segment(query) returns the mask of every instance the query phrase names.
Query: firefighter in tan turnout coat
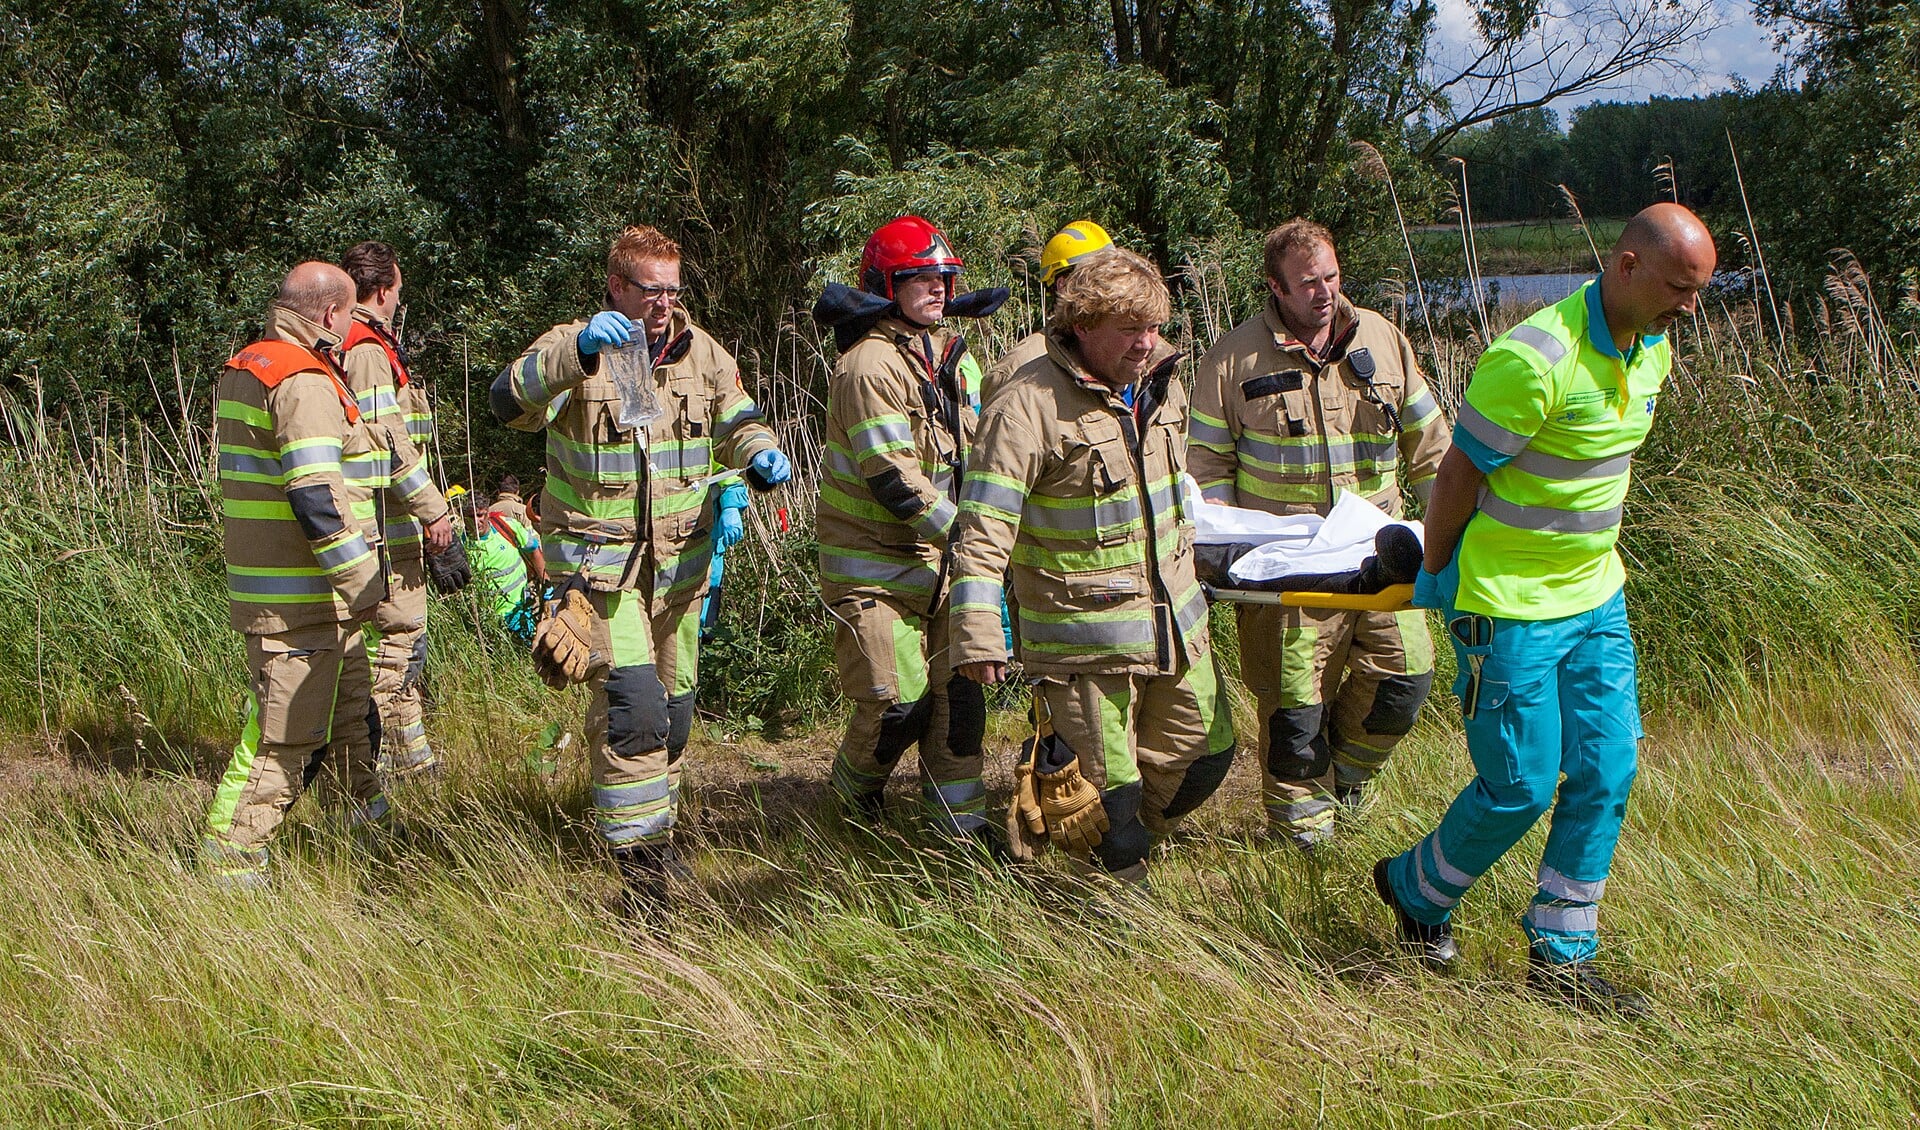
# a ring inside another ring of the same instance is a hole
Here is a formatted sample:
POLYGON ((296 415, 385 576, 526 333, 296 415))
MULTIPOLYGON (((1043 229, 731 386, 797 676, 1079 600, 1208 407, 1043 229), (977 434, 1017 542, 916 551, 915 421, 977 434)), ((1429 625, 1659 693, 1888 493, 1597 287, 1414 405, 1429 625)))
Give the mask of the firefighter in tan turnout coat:
POLYGON ((374 765, 380 730, 361 627, 387 594, 380 524, 381 502, 424 523, 431 547, 444 550, 452 536, 446 501, 429 481, 422 457, 397 427, 366 421, 343 381, 334 354, 350 324, 355 285, 339 267, 305 262, 287 276, 270 311, 266 336, 230 359, 217 382, 216 434, 231 624, 246 638, 250 679, 243 733, 214 795, 203 848, 212 873, 235 885, 254 886, 266 882, 267 844, 285 814, 330 753, 351 800, 355 824, 378 819, 387 812, 374 765))
POLYGON ((1011 576, 1020 656, 1034 687, 1039 734, 1018 774, 1010 827, 1017 834, 1040 834, 1124 880, 1144 882, 1150 833, 1165 831, 1214 792, 1234 758, 1234 738, 1209 645, 1206 600, 1195 576, 1192 521, 1184 514, 1178 479, 1185 469, 1185 395, 1173 372, 1179 355, 1161 345, 1157 328, 1169 317, 1171 300, 1155 268, 1138 255, 1115 249, 1080 265, 1060 283, 1046 354, 1012 373, 984 406, 955 535, 952 622, 954 661, 963 674, 986 683, 1005 678, 1007 659, 1000 619, 1003 577, 1011 576))
MULTIPOLYGON (((539 510, 539 532, 550 576, 570 593, 544 627, 572 636, 580 662, 549 681, 587 681, 593 689, 587 724, 595 816, 602 836, 626 879, 630 908, 650 914, 665 902, 668 880, 690 875, 671 842, 680 782, 679 756, 691 721, 697 621, 711 554, 712 507, 706 477, 721 467, 743 468, 746 481, 762 492, 788 480, 792 469, 753 401, 742 391, 734 359, 679 308, 681 256, 678 244, 650 226, 625 229, 610 247, 606 280, 608 308, 586 320, 559 325, 542 335, 492 382, 491 401, 496 418, 519 430, 546 432, 547 476, 539 510), (607 371, 606 352, 627 347, 647 350, 652 364, 652 417, 634 427, 622 423, 623 395, 607 371)), ((537 660, 546 636, 535 637, 537 660)))
MULTIPOLYGON (((1424 501, 1449 443, 1444 420, 1404 335, 1381 315, 1352 305, 1340 293, 1339 269, 1331 234, 1317 224, 1297 219, 1274 230, 1266 240, 1265 272, 1270 294, 1262 313, 1232 329, 1203 357, 1195 383, 1191 445, 1192 472, 1209 501, 1285 515, 1330 512, 1337 490, 1354 491, 1397 519, 1407 492, 1424 501)), ((1414 724, 1430 687, 1434 655, 1423 612, 1357 612, 1249 604, 1237 611, 1242 675, 1258 702, 1266 806, 1273 831, 1308 849, 1331 835, 1339 800, 1356 804, 1363 788, 1414 724)))
MULTIPOLYGON (((383 534, 388 556, 388 594, 364 629, 373 667, 373 693, 384 735, 383 769, 391 775, 404 776, 433 770, 438 762, 426 736, 423 712, 423 673, 426 654, 427 579, 421 526, 410 514, 386 513, 383 534)), ((371 423, 388 424, 403 431, 424 457, 434 436, 431 402, 421 382, 413 378, 393 325, 403 279, 391 247, 370 240, 352 247, 340 263, 356 285, 356 301, 343 348, 343 372, 362 417, 371 423)))
POLYGON ((988 833, 981 765, 986 703, 980 685, 955 675, 949 657, 945 603, 949 582, 948 543, 976 418, 962 368, 967 342, 943 320, 988 312, 1005 298, 1005 291, 953 295, 962 264, 934 224, 909 215, 879 227, 863 250, 860 291, 830 283, 815 314, 834 329, 842 351, 829 382, 825 467, 817 519, 823 596, 836 623, 836 657, 843 691, 854 710, 832 766, 830 788, 847 809, 870 816, 878 811, 886 782, 907 749, 918 743, 922 794, 936 830, 978 838, 988 833))

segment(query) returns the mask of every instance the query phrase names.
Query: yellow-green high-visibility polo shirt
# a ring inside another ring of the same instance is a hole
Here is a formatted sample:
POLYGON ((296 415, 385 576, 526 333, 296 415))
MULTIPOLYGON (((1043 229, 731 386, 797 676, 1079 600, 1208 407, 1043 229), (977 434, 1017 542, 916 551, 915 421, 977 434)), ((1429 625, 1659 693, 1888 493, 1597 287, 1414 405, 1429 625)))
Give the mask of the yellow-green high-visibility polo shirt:
POLYGON ((1649 433, 1661 387, 1671 367, 1672 351, 1663 334, 1641 336, 1624 357, 1615 346, 1600 303, 1604 275, 1506 332, 1482 355, 1468 384, 1452 440, 1487 476, 1477 509, 1464 531, 1457 558, 1460 581, 1455 603, 1458 610, 1525 620, 1555 619, 1589 611, 1611 598, 1624 584, 1624 566, 1615 548, 1633 455, 1649 433))

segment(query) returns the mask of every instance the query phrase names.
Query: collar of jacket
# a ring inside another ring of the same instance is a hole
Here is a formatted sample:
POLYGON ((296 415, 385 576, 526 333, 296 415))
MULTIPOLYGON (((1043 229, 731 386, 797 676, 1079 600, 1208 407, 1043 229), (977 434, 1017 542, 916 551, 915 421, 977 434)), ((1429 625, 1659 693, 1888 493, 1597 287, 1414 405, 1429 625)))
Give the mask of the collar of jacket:
POLYGON ((270 307, 264 336, 298 344, 309 348, 331 360, 337 360, 336 353, 342 338, 286 306, 275 304, 270 307))
POLYGON ((1337 296, 1329 344, 1324 356, 1316 354, 1305 341, 1296 337, 1286 325, 1278 307, 1276 298, 1270 292, 1263 310, 1263 317, 1276 347, 1284 351, 1302 352, 1320 368, 1344 357, 1345 349, 1357 332, 1358 324, 1356 309, 1344 294, 1337 296))
MULTIPOLYGON (((1128 411, 1122 392, 1089 372, 1081 358, 1069 328, 1047 333, 1048 357, 1061 369, 1071 375, 1076 382, 1095 395, 1104 398, 1120 412, 1128 411)), ((1151 359, 1142 381, 1147 380, 1172 358, 1177 357, 1181 352, 1163 339, 1151 359)))
POLYGON ((355 304, 352 313, 353 320, 371 329, 375 335, 375 339, 387 354, 394 369, 396 386, 404 389, 410 382, 409 358, 390 327, 379 317, 376 311, 362 304, 355 304))
POLYGON ((924 328, 918 327, 903 319, 889 316, 881 318, 868 331, 865 337, 880 339, 894 345, 910 360, 923 369, 928 363, 920 354, 920 337, 924 334, 931 340, 933 354, 932 365, 938 365, 946 344, 954 334, 943 322, 924 328))

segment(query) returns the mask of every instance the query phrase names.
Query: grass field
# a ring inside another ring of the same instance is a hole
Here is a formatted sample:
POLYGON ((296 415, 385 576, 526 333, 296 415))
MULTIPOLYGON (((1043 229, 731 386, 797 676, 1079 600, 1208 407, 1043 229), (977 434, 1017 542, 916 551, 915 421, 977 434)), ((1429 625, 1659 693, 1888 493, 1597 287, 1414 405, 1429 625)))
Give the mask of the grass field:
MULTIPOLYGON (((1116 904, 1053 860, 1006 870, 918 839, 904 780, 886 827, 852 829, 822 815, 822 783, 838 717, 807 560, 808 507, 783 537, 757 512, 709 677, 716 713, 697 733, 682 829, 699 878, 669 939, 638 933, 615 914, 615 881, 594 854, 578 739, 541 770, 547 723, 578 733, 583 695, 552 696, 458 601, 435 605, 431 729, 453 772, 399 793, 393 834, 358 844, 322 795, 295 808, 267 895, 216 891, 192 864, 197 827, 237 726, 241 648, 227 629, 200 434, 122 436, 17 417, 21 447, 0 457, 14 500, 0 535, 0 1126, 184 1127, 981 1126, 1912 1126, 1920 1109, 1920 766, 1920 578, 1920 424, 1904 370, 1835 329, 1813 355, 1772 354, 1751 307, 1692 327, 1628 504, 1626 552, 1650 733, 1603 915, 1607 967, 1655 1001, 1649 1020, 1592 1019, 1521 992, 1524 954, 1516 920, 1531 893, 1543 828, 1485 877, 1458 915, 1465 969, 1437 979, 1400 957, 1366 868, 1434 823, 1470 771, 1445 692, 1327 854, 1310 859, 1259 840, 1258 766, 1244 753, 1222 793, 1156 854, 1152 900, 1116 904)), ((1019 714, 995 714, 989 786, 1002 797, 1019 714)), ((1444 342, 1434 385, 1452 403, 1472 351, 1444 342)))
MULTIPOLYGON (((1501 275, 1593 272, 1596 268, 1593 246, 1604 252, 1617 239, 1625 221, 1597 219, 1588 221, 1593 245, 1580 225, 1570 220, 1522 221, 1475 225, 1472 235, 1481 275, 1501 275)), ((1460 228, 1442 225, 1413 230, 1414 248, 1428 271, 1463 273, 1464 254, 1460 228)))

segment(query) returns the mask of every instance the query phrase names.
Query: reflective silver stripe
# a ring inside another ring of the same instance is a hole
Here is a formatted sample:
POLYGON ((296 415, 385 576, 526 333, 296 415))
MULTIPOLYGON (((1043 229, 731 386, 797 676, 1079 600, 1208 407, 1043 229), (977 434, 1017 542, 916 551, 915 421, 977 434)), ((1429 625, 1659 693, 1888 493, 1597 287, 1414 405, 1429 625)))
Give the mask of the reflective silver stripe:
POLYGON ((1179 629, 1184 636, 1197 625, 1205 621, 1207 617, 1207 603, 1203 592, 1196 588, 1181 605, 1176 613, 1176 621, 1179 629))
POLYGON ((986 793, 984 785, 978 778, 946 784, 933 784, 929 782, 926 788, 929 798, 955 809, 977 804, 984 800, 986 793))
POLYGON ((708 439, 687 440, 678 445, 659 445, 650 449, 649 454, 652 467, 661 473, 681 473, 689 471, 698 471, 703 473, 712 466, 712 457, 708 439))
POLYGON ((1203 420, 1196 414, 1190 418, 1190 442, 1204 446, 1227 449, 1232 448, 1234 441, 1232 434, 1226 427, 1203 420))
POLYGON ((1598 907, 1594 905, 1565 906, 1554 904, 1532 903, 1524 916, 1528 923, 1543 931, 1564 934, 1591 934, 1597 932, 1598 918, 1598 907))
POLYGON ((1463 429, 1476 440, 1495 451, 1505 455, 1516 456, 1531 443, 1533 437, 1517 434, 1495 423, 1482 414, 1471 402, 1463 399, 1456 421, 1457 426, 1463 429))
POLYGON ((1436 410, 1436 402, 1429 389, 1423 388, 1418 396, 1404 404, 1401 413, 1403 424, 1409 428, 1436 410))
POLYGON ((331 595, 333 589, 327 578, 321 574, 275 575, 265 576, 228 572, 227 585, 231 592, 265 596, 331 595))
POLYGON ((935 566, 922 561, 910 559, 892 561, 878 561, 862 557, 838 554, 823 548, 820 557, 821 572, 830 579, 849 583, 872 582, 883 587, 907 587, 930 592, 936 578, 935 566))
POLYGON ((1318 436, 1314 442, 1303 444, 1283 444, 1245 432, 1239 439, 1237 451, 1267 463, 1280 464, 1290 469, 1309 470, 1324 466, 1323 454, 1336 465, 1397 462, 1397 441, 1349 440, 1333 439, 1323 445, 1318 436))
POLYGON ((877 448, 892 444, 903 444, 911 446, 913 442, 910 424, 904 419, 884 419, 849 430, 849 444, 856 448, 856 457, 862 457, 872 454, 877 448))
POLYGON ((424 462, 417 465, 394 485, 402 497, 410 497, 418 493, 429 485, 430 481, 424 462))
POLYGON ((1557 480, 1597 479, 1613 477, 1627 472, 1633 460, 1633 452, 1596 459, 1568 459, 1539 452, 1530 448, 1516 455, 1511 466, 1541 478, 1557 480))
POLYGON ((523 403, 541 407, 554 398, 544 384, 543 353, 535 351, 525 356, 519 364, 518 381, 523 394, 523 403))
POLYGON ((949 469, 943 467, 927 473, 935 493, 945 496, 950 496, 954 477, 953 472, 949 469))
POLYGON ((590 566, 597 572, 623 572, 634 547, 631 543, 611 543, 595 545, 586 542, 577 535, 557 532, 543 541, 542 547, 549 563, 555 565, 559 571, 571 573, 590 566))
POLYGON ((1021 514, 1026 498, 1025 494, 1005 484, 975 476, 967 476, 963 488, 963 502, 977 504, 1008 513, 1021 514))
POLYGON ((1545 507, 1517 505, 1487 490, 1481 499, 1479 509, 1497 521, 1512 528, 1534 530, 1543 532, 1584 534, 1604 531, 1619 525, 1624 508, 1618 506, 1596 511, 1575 511, 1545 507))
POLYGON ((1505 337, 1531 347, 1542 356, 1549 368, 1557 364, 1566 357, 1569 351, 1568 345, 1540 327, 1524 323, 1510 329, 1505 337))
POLYGON ((670 832, 674 821, 674 813, 671 806, 663 806, 659 811, 636 819, 614 819, 605 813, 597 813, 602 840, 610 846, 617 847, 636 842, 660 838, 670 832))
POLYGON ((592 792, 593 806, 599 810, 611 810, 629 808, 665 800, 668 795, 668 777, 661 776, 655 778, 626 784, 595 787, 592 792))
POLYGON ((1156 515, 1169 515, 1174 511, 1177 497, 1172 483, 1161 487, 1157 487, 1149 491, 1149 500, 1152 512, 1156 515))
POLYGON ((825 452, 825 461, 828 469, 837 476, 846 480, 865 483, 858 465, 849 455, 834 447, 828 447, 825 452))
POLYGON ((708 575, 713 555, 711 541, 702 539, 700 551, 679 554, 656 572, 656 585, 664 590, 703 579, 708 575))
POLYGON ((316 552, 315 557, 322 569, 330 573, 336 572, 353 564, 361 558, 371 554, 371 549, 362 533, 356 532, 347 539, 323 551, 316 552))
POLYGON ((1596 903, 1603 897, 1607 879, 1585 881, 1572 879, 1543 864, 1539 871, 1539 889, 1550 897, 1577 902, 1596 903))
POLYGON ((233 473, 257 475, 278 480, 283 475, 281 463, 278 459, 222 450, 218 457, 218 468, 223 473, 233 473))
POLYGON ((1420 851, 1416 848, 1413 858, 1415 869, 1416 883, 1422 897, 1435 906, 1449 909, 1458 903, 1458 898, 1444 894, 1432 885, 1427 876, 1420 851))
POLYGON ((949 499, 943 497, 915 517, 910 524, 917 532, 930 539, 944 538, 954 522, 957 509, 949 499))
POLYGON ((1108 496, 1100 496, 1090 500, 1075 500, 1076 504, 1062 507, 1036 505, 1026 508, 1022 521, 1023 533, 1038 537, 1067 538, 1087 538, 1101 530, 1121 526, 1133 526, 1142 522, 1136 492, 1130 489, 1108 496))
POLYGON ((991 580, 976 578, 967 578, 954 583, 949 592, 949 602, 952 607, 968 606, 987 607, 997 609, 1002 602, 1004 590, 1001 583, 991 580))
POLYGON ((639 468, 638 455, 632 443, 622 443, 603 445, 585 445, 591 449, 585 450, 569 445, 551 433, 546 451, 550 459, 572 475, 587 480, 599 477, 636 476, 639 468))
POLYGON ((1078 647, 1111 647, 1131 649, 1151 647, 1156 639, 1151 619, 1146 615, 1118 619, 1053 622, 1031 619, 1023 608, 1020 612, 1020 638, 1026 646, 1043 648, 1048 645, 1078 647))
POLYGON ((1471 886, 1476 881, 1476 876, 1470 875, 1456 868, 1445 858, 1437 836, 1429 837, 1428 843, 1431 847, 1437 873, 1439 878, 1450 885, 1464 889, 1471 886))

